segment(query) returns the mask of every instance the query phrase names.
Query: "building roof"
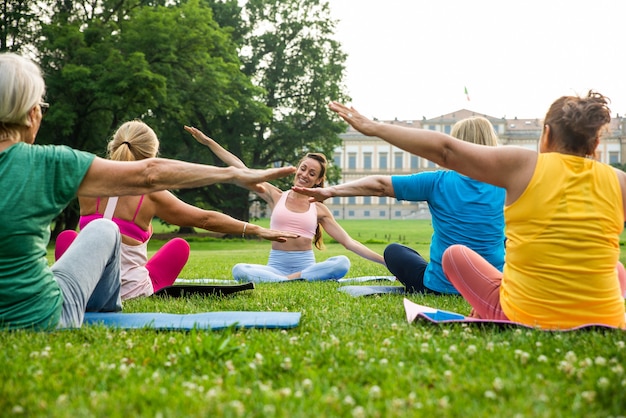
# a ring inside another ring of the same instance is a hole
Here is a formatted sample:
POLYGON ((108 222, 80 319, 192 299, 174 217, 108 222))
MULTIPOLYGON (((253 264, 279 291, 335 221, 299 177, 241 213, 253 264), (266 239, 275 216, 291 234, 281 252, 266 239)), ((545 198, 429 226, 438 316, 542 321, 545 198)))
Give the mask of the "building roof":
POLYGON ((496 120, 500 121, 504 118, 499 118, 480 113, 466 109, 461 109, 456 111, 433 118, 429 119, 423 119, 421 124, 432 123, 440 123, 453 122, 470 117, 476 116, 480 116, 485 118, 491 121, 496 120))

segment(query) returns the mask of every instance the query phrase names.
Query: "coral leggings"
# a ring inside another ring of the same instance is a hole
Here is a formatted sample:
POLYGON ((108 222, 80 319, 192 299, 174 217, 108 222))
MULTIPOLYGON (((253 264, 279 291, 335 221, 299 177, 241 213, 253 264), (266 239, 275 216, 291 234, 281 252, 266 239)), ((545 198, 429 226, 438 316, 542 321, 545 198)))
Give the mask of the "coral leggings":
MULTIPOLYGON (((442 264, 445 275, 473 308, 473 316, 485 319, 508 320, 500 305, 500 286, 503 273, 499 271, 478 254, 464 245, 453 245, 444 252, 442 264)), ((622 263, 618 262, 616 267, 622 295, 626 297, 626 271, 622 263)))

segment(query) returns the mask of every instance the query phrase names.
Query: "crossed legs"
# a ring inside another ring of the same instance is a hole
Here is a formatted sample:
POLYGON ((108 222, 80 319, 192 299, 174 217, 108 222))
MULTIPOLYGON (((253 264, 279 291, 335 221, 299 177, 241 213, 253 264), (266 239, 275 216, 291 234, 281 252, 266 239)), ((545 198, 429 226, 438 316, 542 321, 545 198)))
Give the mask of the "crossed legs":
POLYGON ((474 251, 464 245, 452 245, 443 253, 442 264, 444 274, 473 308, 472 316, 485 319, 508 320, 500 305, 500 286, 502 278, 502 273, 474 251))

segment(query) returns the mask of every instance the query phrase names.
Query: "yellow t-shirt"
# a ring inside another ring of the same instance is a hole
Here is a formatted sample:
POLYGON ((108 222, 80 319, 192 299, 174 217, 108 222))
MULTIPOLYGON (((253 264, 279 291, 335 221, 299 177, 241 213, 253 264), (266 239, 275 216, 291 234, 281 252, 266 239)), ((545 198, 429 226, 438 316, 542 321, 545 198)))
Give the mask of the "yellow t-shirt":
POLYGON ((626 327, 624 300, 620 292, 616 269, 619 258, 619 237, 624 225, 622 194, 617 176, 612 167, 590 159, 556 153, 543 153, 538 156, 537 166, 529 184, 517 201, 505 208, 507 240, 506 260, 500 292, 501 304, 504 312, 510 320, 547 329, 560 329, 595 323, 621 327, 626 327))

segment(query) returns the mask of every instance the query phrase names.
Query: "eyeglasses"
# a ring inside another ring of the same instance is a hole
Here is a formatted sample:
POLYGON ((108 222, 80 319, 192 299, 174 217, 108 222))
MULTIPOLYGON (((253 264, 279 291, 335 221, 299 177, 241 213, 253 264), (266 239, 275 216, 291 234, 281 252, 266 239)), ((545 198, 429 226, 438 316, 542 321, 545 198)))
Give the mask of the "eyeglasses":
POLYGON ((50 106, 49 103, 42 102, 40 103, 39 104, 41 112, 42 116, 42 117, 46 114, 50 106))

